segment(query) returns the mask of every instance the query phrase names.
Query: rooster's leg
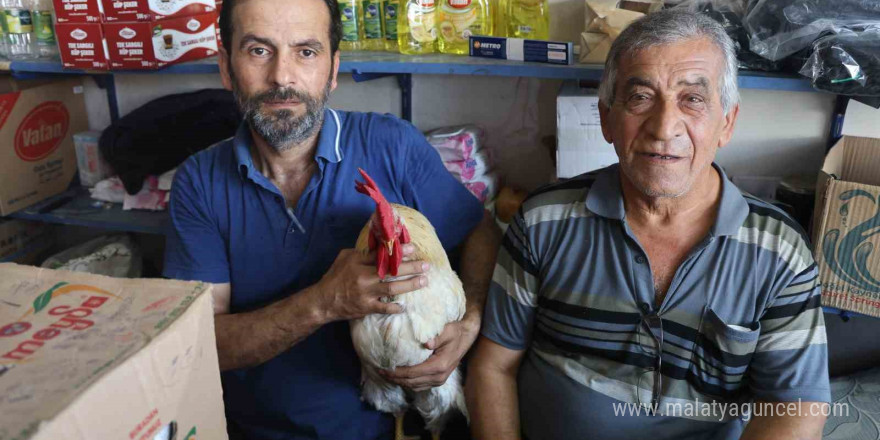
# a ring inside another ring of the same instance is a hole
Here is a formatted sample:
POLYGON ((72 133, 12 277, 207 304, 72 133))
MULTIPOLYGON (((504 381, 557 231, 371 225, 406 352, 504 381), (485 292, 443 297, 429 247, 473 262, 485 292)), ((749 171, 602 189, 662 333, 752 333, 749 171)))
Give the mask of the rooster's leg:
POLYGON ((403 424, 404 418, 402 414, 395 416, 395 435, 394 440, 404 440, 404 435, 403 424))

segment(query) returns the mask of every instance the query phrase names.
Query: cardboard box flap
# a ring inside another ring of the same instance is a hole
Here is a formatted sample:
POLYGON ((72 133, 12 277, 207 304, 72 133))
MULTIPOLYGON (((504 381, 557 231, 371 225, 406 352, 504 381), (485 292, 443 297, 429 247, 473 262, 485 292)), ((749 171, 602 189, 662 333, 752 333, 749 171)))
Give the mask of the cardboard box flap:
POLYGON ((877 139, 847 136, 830 152, 822 171, 828 172, 826 168, 835 172, 828 173, 834 175, 841 180, 871 185, 880 185, 880 143, 877 139), (835 154, 834 150, 842 150, 835 154))
POLYGON ((0 438, 28 438, 44 424, 50 421, 88 388, 147 345, 176 321, 201 295, 210 294, 210 284, 178 281, 143 279, 120 279, 73 272, 56 271, 12 264, 0 264, 0 387, 0 438))
POLYGON ((869 106, 854 100, 850 100, 847 105, 843 126, 841 131, 843 135, 874 138, 880 138, 880 124, 876 123, 880 120, 880 110, 869 106))

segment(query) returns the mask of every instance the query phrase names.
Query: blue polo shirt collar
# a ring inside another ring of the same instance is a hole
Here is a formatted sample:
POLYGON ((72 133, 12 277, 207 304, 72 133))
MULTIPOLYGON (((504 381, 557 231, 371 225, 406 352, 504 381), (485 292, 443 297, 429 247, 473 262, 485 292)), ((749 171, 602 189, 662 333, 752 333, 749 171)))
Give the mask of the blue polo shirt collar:
MULTIPOLYGON (((341 127, 340 115, 333 109, 325 108, 323 122, 318 138, 318 143, 316 149, 316 157, 331 163, 339 163, 343 157, 340 145, 341 127)), ((250 150, 253 140, 247 121, 242 121, 233 139, 233 147, 237 163, 237 167, 241 177, 255 179, 254 174, 259 174, 254 166, 250 150)))
MULTIPOLYGON (((620 181, 619 163, 606 168, 600 172, 587 195, 586 206, 589 211, 597 215, 611 219, 621 220, 625 219, 625 212, 620 181)), ((712 165, 721 175, 722 191, 717 219, 711 230, 712 236, 736 235, 749 213, 749 207, 740 190, 730 181, 721 167, 714 163, 712 165)))

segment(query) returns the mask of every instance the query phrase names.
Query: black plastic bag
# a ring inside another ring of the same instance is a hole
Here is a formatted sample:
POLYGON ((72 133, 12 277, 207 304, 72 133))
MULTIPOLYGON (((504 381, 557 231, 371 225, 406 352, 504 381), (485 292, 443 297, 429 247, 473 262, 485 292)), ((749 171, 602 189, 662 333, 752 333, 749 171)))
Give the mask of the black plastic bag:
POLYGON ((150 175, 159 175, 176 167, 191 155, 222 140, 233 136, 241 120, 232 93, 221 89, 206 89, 200 91, 165 96, 149 102, 116 121, 101 134, 99 145, 102 155, 118 174, 128 193, 133 195, 140 191, 145 178, 150 175))
POLYGON ((769 60, 777 61, 810 46, 815 40, 824 35, 841 33, 846 30, 860 30, 880 24, 880 0, 753 0, 749 5, 748 12, 743 23, 750 36, 750 47, 751 51, 769 60))
POLYGON ((814 43, 812 54, 799 73, 812 79, 813 88, 842 95, 876 97, 880 97, 880 25, 863 31, 844 31, 838 34, 830 35, 821 38, 814 43))
POLYGON ((720 23, 734 42, 737 54, 739 68, 751 70, 776 71, 782 67, 777 63, 766 59, 751 52, 749 42, 749 36, 743 24, 743 18, 746 9, 744 0, 684 0, 673 7, 685 9, 694 12, 700 12, 709 16, 720 23))

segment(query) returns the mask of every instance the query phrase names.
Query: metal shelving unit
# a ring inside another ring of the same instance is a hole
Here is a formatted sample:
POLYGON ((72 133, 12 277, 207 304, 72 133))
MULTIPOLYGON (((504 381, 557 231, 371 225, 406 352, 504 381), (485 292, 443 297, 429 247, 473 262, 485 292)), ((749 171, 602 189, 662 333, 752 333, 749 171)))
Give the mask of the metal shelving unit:
MULTIPOLYGON (((351 73, 356 81, 364 81, 387 76, 396 76, 401 87, 403 119, 410 119, 412 104, 412 75, 467 75, 513 77, 530 77, 548 79, 568 79, 600 81, 603 70, 602 65, 554 65, 437 54, 420 56, 409 56, 385 52, 359 52, 341 55, 340 73, 351 73)), ((167 221, 167 212, 123 211, 119 205, 109 208, 97 208, 85 189, 77 187, 11 215, 8 217, 53 223, 92 227, 112 230, 158 234, 164 234, 167 221)), ((142 74, 216 74, 220 71, 215 57, 196 61, 173 65, 154 71, 92 71, 64 69, 59 61, 14 61, 0 65, 0 70, 7 70, 20 79, 58 75, 88 75, 93 77, 98 85, 106 91, 112 120, 119 117, 114 78, 117 75, 142 74)), ((813 91, 809 81, 803 78, 758 72, 741 71, 739 78, 740 88, 789 91, 813 91)))

